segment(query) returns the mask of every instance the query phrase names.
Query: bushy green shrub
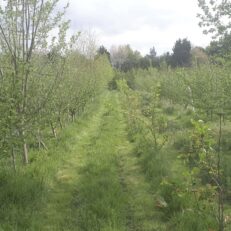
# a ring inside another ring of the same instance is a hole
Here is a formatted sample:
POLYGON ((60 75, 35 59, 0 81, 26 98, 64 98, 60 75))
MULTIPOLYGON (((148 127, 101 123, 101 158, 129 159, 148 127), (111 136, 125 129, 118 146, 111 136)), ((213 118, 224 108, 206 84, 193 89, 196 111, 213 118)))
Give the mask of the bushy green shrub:
POLYGON ((164 113, 169 114, 167 115, 171 115, 174 114, 175 110, 174 106, 172 105, 167 106, 169 107, 164 108, 164 113))
POLYGON ((185 132, 179 132, 181 133, 177 133, 174 137, 174 140, 173 147, 178 150, 181 151, 185 151, 189 148, 190 142, 189 134, 188 134, 185 132))
POLYGON ((188 200, 189 198, 187 193, 185 193, 185 189, 183 187, 182 183, 180 183, 174 180, 165 180, 161 183, 160 190, 160 194, 163 199, 166 203, 166 206, 162 208, 161 209, 163 213, 163 218, 167 220, 168 220, 173 216, 178 213, 181 213, 187 206, 188 200))
POLYGON ((175 132, 179 130, 182 130, 182 125, 179 120, 171 119, 172 120, 168 120, 167 125, 167 130, 171 132, 175 132))
POLYGON ((116 80, 114 77, 112 80, 108 82, 108 89, 111 90, 117 90, 117 85, 116 80))

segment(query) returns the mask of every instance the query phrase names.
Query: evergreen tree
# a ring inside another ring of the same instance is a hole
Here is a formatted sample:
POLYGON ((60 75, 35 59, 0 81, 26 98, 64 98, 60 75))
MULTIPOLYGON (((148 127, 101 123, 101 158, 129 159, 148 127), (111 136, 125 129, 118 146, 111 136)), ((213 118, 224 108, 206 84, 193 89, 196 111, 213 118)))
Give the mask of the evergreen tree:
POLYGON ((191 64, 191 42, 186 39, 180 39, 176 41, 174 47, 173 46, 172 64, 173 67, 189 67, 191 64))

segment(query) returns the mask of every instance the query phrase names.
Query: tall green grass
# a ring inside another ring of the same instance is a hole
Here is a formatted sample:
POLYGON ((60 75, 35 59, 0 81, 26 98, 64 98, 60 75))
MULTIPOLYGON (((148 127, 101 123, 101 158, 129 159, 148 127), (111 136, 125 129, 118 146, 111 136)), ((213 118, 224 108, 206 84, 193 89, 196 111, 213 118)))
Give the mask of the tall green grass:
POLYGON ((90 123, 93 114, 99 110, 100 101, 96 101, 92 105, 87 108, 85 113, 79 118, 75 125, 70 125, 61 132, 57 139, 54 139, 47 143, 48 150, 30 150, 31 153, 30 158, 30 164, 24 167, 17 163, 17 171, 15 172, 11 169, 7 168, 3 166, 4 162, 1 163, 0 178, 0 230, 6 231, 17 230, 46 230, 43 226, 43 221, 45 216, 44 211, 45 211, 50 198, 51 191, 53 190, 56 179, 58 170, 62 168, 64 164, 73 154, 73 147, 78 141, 76 135, 82 132, 85 127, 90 123))

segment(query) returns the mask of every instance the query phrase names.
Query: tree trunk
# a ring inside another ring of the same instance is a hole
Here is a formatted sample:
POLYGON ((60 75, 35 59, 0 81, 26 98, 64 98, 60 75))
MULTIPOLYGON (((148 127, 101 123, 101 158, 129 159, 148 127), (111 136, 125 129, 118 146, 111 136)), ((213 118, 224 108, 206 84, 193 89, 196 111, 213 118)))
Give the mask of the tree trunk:
POLYGON ((222 118, 224 115, 224 113, 218 113, 219 117, 219 132, 218 149, 218 160, 217 164, 218 180, 218 217, 219 227, 219 231, 223 231, 224 229, 224 207, 223 190, 222 178, 221 167, 221 147, 222 129, 222 118))
POLYGON ((62 123, 61 116, 59 116, 58 119, 59 124, 61 129, 63 129, 63 124, 62 123))
POLYGON ((57 135, 55 127, 54 127, 52 122, 50 122, 51 127, 53 136, 56 138, 57 138, 57 135))
POLYGON ((24 139, 23 148, 23 158, 24 164, 28 164, 29 163, 28 154, 28 149, 27 144, 24 139))
POLYGON ((73 111, 71 114, 72 122, 74 122, 75 118, 75 113, 73 111))
POLYGON ((21 127, 19 134, 20 134, 21 141, 23 146, 22 156, 23 162, 24 164, 28 164, 29 162, 28 154, 28 150, 27 143, 25 137, 25 133, 21 127))
POLYGON ((12 163, 14 171, 16 172, 16 160, 15 156, 14 147, 12 147, 11 151, 12 159, 12 163))
POLYGON ((38 147, 40 151, 41 148, 41 141, 40 130, 38 128, 38 138, 37 136, 38 140, 38 147))
POLYGON ((44 148, 45 150, 49 150, 48 149, 45 143, 41 140, 41 144, 44 148))

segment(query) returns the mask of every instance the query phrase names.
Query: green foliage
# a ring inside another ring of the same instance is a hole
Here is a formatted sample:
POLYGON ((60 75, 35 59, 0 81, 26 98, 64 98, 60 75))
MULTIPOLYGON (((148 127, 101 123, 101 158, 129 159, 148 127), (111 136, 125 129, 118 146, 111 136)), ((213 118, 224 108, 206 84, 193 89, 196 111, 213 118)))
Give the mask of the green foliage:
POLYGON ((207 56, 197 51, 191 52, 191 43, 186 39, 176 41, 172 56, 168 53, 158 58, 154 48, 150 49, 150 54, 144 57, 137 51, 133 51, 129 45, 117 47, 110 54, 103 45, 97 51, 93 40, 80 32, 68 41, 66 36, 69 22, 64 19, 65 7, 61 13, 56 11, 58 0, 9 1, 5 8, 0 9, 0 170, 0 230, 48 230, 162 230, 216 230, 223 231, 229 217, 231 192, 230 151, 230 116, 231 94, 230 64, 222 59, 229 57, 229 25, 217 24, 221 22, 219 16, 225 15, 224 6, 230 6, 226 0, 220 4, 210 1, 211 9, 207 7, 206 1, 199 1, 204 14, 201 25, 214 27, 208 32, 218 32, 222 37, 218 43, 212 43, 209 52, 225 55, 214 61, 222 65, 207 65, 207 56), (191 66, 191 54, 195 59, 198 52, 206 62, 195 63, 192 68, 181 68, 191 66), (98 105, 97 100, 106 87, 113 91, 103 94, 104 100, 98 105), (59 34, 48 42, 49 33, 57 27, 59 34), (223 133, 221 129, 222 123, 227 125, 223 133), (220 128, 214 124, 220 118, 220 128), (25 164, 31 163, 25 167, 21 165, 22 159, 25 164), (89 105, 93 107, 88 115, 89 105), (210 14, 210 10, 214 11, 215 15, 210 14), (120 70, 113 70, 112 65, 120 70))
POLYGON ((201 12, 197 15, 200 19, 199 26, 204 28, 203 33, 206 34, 211 34, 213 39, 214 39, 207 48, 207 52, 211 57, 211 62, 220 65, 224 65, 227 61, 230 62, 230 53, 231 49, 230 44, 230 30, 231 26, 230 19, 230 8, 231 4, 230 1, 214 1, 198 0, 198 5, 201 9, 201 12))
POLYGON ((209 55, 213 57, 218 57, 229 58, 228 55, 229 57, 231 50, 230 43, 231 35, 229 34, 227 34, 223 36, 225 37, 220 38, 218 41, 212 41, 208 47, 207 46, 206 50, 208 54, 209 55))
MULTIPOLYGON (((185 210, 184 213, 182 213, 178 214, 173 217, 171 222, 169 226, 169 229, 177 231, 185 231, 183 230, 192 231, 211 230, 216 230, 217 226, 216 228, 215 219, 211 216, 212 217, 206 216, 202 216, 202 214, 197 211, 191 210, 193 209, 187 209, 189 210, 185 210)), ((211 211, 205 211, 208 213, 211 211)))
MULTIPOLYGON (((69 227, 69 223, 66 220, 68 215, 69 217, 67 203, 63 208, 61 203, 65 203, 72 189, 73 185, 64 184, 71 178, 60 171, 66 168, 63 166, 73 162, 73 158, 76 158, 76 154, 80 151, 72 148, 75 144, 79 149, 79 139, 82 135, 82 131, 86 129, 86 127, 94 121, 92 117, 93 114, 100 109, 98 100, 87 107, 86 111, 83 113, 75 123, 68 126, 58 135, 57 139, 50 139, 47 143, 48 150, 31 150, 30 160, 30 164, 23 168, 18 168, 16 173, 13 173, 4 163, 0 162, 1 166, 0 179, 0 218, 1 222, 0 226, 0 230, 40 230, 41 228, 45 230, 50 230, 51 226, 53 230, 62 230, 61 225, 63 222, 63 227, 69 227), (57 206, 55 211, 62 216, 54 215, 53 206, 57 206), (61 189, 56 186, 59 181, 61 189)), ((72 229, 75 230, 76 226, 72 229)))
POLYGON ((173 67, 187 67, 191 66, 191 43, 187 39, 183 39, 183 40, 180 39, 176 41, 174 47, 173 46, 172 64, 173 67))
POLYGON ((172 115, 174 113, 175 109, 173 105, 170 105, 164 108, 164 112, 169 115, 172 115))
MULTIPOLYGON (((231 79, 226 78, 227 70, 219 67, 211 66, 210 68, 201 65, 200 68, 167 70, 163 71, 140 70, 134 72, 135 91, 127 86, 126 77, 121 80, 119 89, 123 93, 125 98, 124 105, 128 122, 129 139, 136 145, 135 151, 142 167, 144 173, 148 181, 152 184, 154 189, 158 191, 155 195, 157 199, 157 209, 161 212, 163 217, 171 230, 205 230, 210 229, 215 230, 219 227, 216 219, 218 216, 216 203, 220 187, 216 181, 218 178, 216 144, 215 140, 217 139, 214 130, 210 130, 207 124, 197 118, 203 118, 210 123, 214 124, 214 120, 217 119, 216 111, 226 111, 229 115, 229 110, 227 106, 229 92, 225 90, 231 79), (191 219, 190 220, 190 216, 195 216, 191 219)), ((226 181, 229 185, 229 171, 225 167, 226 177, 226 181)), ((228 196, 228 190, 226 189, 225 195, 228 196)))
POLYGON ((175 148, 181 152, 183 152, 187 151, 190 144, 190 141, 189 134, 188 134, 185 132, 180 132, 182 133, 177 133, 175 137, 174 136, 174 140, 173 147, 175 148))
POLYGON ((164 180, 161 182, 160 193, 161 197, 162 197, 166 204, 165 206, 159 208, 163 211, 164 219, 169 220, 174 214, 179 213, 180 213, 186 208, 187 200, 188 202, 187 193, 186 195, 183 191, 183 187, 182 183, 176 182, 172 182, 164 180))
POLYGON ((37 1, 10 1, 0 12, 0 47, 1 51, 0 58, 0 110, 1 114, 0 119, 0 147, 4 153, 4 157, 11 158, 15 169, 18 159, 17 157, 20 153, 25 164, 28 164, 29 158, 29 149, 36 146, 46 148, 46 142, 50 137, 50 133, 56 136, 58 130, 63 128, 68 122, 73 121, 84 111, 87 104, 95 99, 95 95, 99 94, 113 76, 113 72, 109 61, 107 57, 101 56, 93 58, 93 50, 89 51, 96 45, 89 42, 87 46, 87 40, 81 45, 81 39, 86 39, 84 33, 75 35, 68 40, 66 36, 68 28, 69 22, 64 19, 66 8, 59 12, 56 10, 58 0, 37 1), (49 44, 47 39, 51 30, 59 29, 57 35, 49 44))
POLYGON ((216 1, 212 0, 210 1, 202 0, 198 0, 198 5, 201 9, 202 11, 198 16, 200 20, 199 26, 206 28, 203 31, 205 34, 212 33, 214 38, 225 35, 230 31, 230 26, 231 28, 230 21, 230 5, 231 5, 230 1, 216 1))
POLYGON ((104 46, 100 46, 97 51, 97 54, 100 55, 106 55, 106 56, 110 62, 110 53, 104 46))

